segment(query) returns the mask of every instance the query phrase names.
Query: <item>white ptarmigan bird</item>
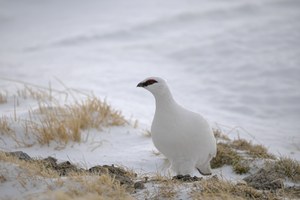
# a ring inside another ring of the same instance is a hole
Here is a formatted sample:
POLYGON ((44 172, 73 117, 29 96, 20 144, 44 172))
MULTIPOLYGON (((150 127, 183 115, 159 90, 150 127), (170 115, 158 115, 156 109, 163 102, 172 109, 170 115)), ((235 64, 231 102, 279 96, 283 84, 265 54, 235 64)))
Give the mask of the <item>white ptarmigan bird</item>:
POLYGON ((137 85, 137 87, 142 87, 148 90, 154 95, 156 103, 156 108, 154 117, 151 128, 152 139, 155 146, 159 151, 167 157, 171 164, 171 167, 177 175, 191 175, 196 168, 202 175, 211 175, 210 161, 216 154, 216 141, 211 128, 207 121, 200 115, 184 108, 175 102, 166 83, 162 78, 156 77, 151 77, 144 80, 137 85))

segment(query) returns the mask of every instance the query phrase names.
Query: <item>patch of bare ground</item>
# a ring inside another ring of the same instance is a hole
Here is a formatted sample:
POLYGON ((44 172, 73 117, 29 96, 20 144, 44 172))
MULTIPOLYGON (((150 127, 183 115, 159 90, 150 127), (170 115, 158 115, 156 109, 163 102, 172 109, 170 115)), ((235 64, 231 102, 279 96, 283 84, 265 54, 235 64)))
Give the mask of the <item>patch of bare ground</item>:
POLYGON ((300 183, 300 164, 298 161, 288 158, 284 158, 282 157, 275 160, 269 161, 266 162, 263 168, 260 169, 254 173, 250 175, 243 179, 249 184, 249 185, 257 189, 268 190, 273 190, 280 189, 284 188, 284 181, 289 181, 297 183, 300 183))
MULTIPOLYGON (((43 159, 34 159, 23 152, 8 152, 10 153, 0 152, 0 162, 6 162, 13 163, 26 170, 31 176, 23 180, 30 181, 30 177, 34 177, 37 176, 47 178, 56 179, 57 184, 61 185, 63 189, 59 189, 54 186, 49 186, 49 190, 45 191, 44 194, 43 199, 86 199, 90 200, 95 199, 133 199, 130 194, 135 190, 134 185, 135 184, 133 180, 136 175, 132 171, 126 170, 120 167, 104 165, 105 166, 96 166, 89 169, 88 170, 80 168, 68 161, 64 162, 58 163, 56 159, 52 157, 50 157, 43 159)), ((5 175, 1 180, 5 181, 5 175)), ((39 194, 38 200, 41 196, 39 194)))
POLYGON ((251 162, 256 159, 276 159, 272 154, 268 153, 267 149, 263 145, 253 144, 252 142, 241 139, 232 140, 218 130, 214 130, 215 137, 217 138, 217 154, 215 158, 213 158, 211 162, 212 168, 218 168, 223 166, 228 165, 232 166, 234 172, 238 174, 244 174, 249 172, 251 162))
POLYGON ((287 189, 267 190, 262 190, 256 189, 249 185, 245 183, 235 183, 224 180, 219 180, 215 178, 211 178, 202 181, 195 184, 191 194, 192 199, 232 199, 248 199, 269 200, 288 199, 299 198, 299 194, 297 194, 297 189, 293 189, 289 192, 287 192, 291 189, 287 189))
MULTIPOLYGON (((159 175, 148 177, 141 177, 129 170, 119 167, 113 165, 95 166, 89 169, 83 169, 67 161, 58 163, 56 159, 52 157, 41 159, 34 159, 23 152, 12 152, 8 153, 0 152, 0 161, 13 163, 29 171, 32 176, 40 176, 40 177, 56 179, 57 187, 49 186, 48 190, 41 194, 43 199, 86 199, 90 200, 97 199, 180 199, 184 198, 195 199, 274 199, 295 199, 300 198, 300 188, 296 186, 290 187, 284 187, 284 184, 277 188, 273 179, 264 179, 264 175, 260 174, 262 169, 257 172, 255 176, 249 175, 244 182, 240 182, 236 183, 220 179, 216 176, 208 178, 185 176, 177 176, 172 178, 159 175), (258 187, 252 184, 257 178, 261 181, 257 183, 258 187), (265 183, 274 183, 268 185, 265 183), (185 196, 181 196, 184 192, 185 196)), ((261 174, 265 174, 278 172, 281 176, 276 176, 275 180, 278 178, 295 177, 298 173, 299 167, 299 163, 293 160, 284 160, 287 158, 274 161, 275 163, 266 164, 268 170, 261 174)), ((6 181, 5 175, 0 176, 2 182, 6 181)), ((297 178, 292 180, 300 181, 297 178)), ((21 179, 27 181, 30 179, 21 179)))

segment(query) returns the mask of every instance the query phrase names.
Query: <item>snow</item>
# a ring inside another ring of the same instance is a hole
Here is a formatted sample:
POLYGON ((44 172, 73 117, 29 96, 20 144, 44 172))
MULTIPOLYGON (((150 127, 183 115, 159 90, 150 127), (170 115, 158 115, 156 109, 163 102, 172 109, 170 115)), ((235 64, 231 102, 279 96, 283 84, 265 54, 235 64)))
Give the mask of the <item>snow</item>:
MULTIPOLYGON (((120 164, 143 173, 158 172, 164 165, 164 158, 153 154, 155 150, 150 138, 144 137, 143 132, 150 129, 155 107, 153 96, 135 87, 138 82, 149 76, 159 76, 166 79, 175 99, 182 105, 203 115, 216 127, 221 128, 231 138, 239 137, 249 139, 268 147, 272 153, 291 157, 300 160, 300 103, 300 56, 300 23, 299 0, 262 0, 244 1, 192 0, 140 1, 136 0, 122 1, 103 1, 91 0, 87 2, 78 1, 38 0, 21 1, 13 0, 0 0, 0 90, 10 92, 21 86, 13 80, 30 83, 44 87, 50 86, 55 89, 64 90, 66 86, 84 92, 93 92, 97 97, 104 98, 128 118, 139 120, 139 128, 128 126, 104 129, 100 135, 98 130, 87 130, 89 138, 82 144, 69 144, 65 149, 57 150, 52 146, 34 146, 30 148, 19 148, 30 155, 43 157, 54 156, 62 160, 70 160, 88 166, 99 164, 120 164)), ((14 97, 10 96, 7 104, 0 104, 0 115, 14 116, 14 97)), ((25 117, 28 109, 36 106, 34 101, 25 100, 17 108, 17 115, 25 117)), ((0 150, 11 151, 16 149, 15 144, 8 141, 4 144, 1 139, 0 150)))
POLYGON ((1 161, 0 166, 0 173, 6 175, 4 176, 6 180, 2 183, 1 184, 0 191, 1 195, 1 199, 22 199, 25 197, 34 196, 35 194, 39 194, 42 192, 47 191, 48 187, 52 186, 53 188, 57 187, 55 185, 55 180, 50 178, 46 179, 41 177, 32 176, 32 174, 26 170, 19 167, 19 166, 9 163, 2 163, 1 161))

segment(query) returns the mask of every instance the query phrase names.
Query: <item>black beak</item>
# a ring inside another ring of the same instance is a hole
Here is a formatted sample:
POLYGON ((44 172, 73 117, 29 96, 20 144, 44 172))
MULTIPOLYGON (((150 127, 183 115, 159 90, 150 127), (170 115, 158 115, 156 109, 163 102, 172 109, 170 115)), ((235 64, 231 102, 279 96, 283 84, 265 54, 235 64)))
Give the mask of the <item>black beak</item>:
POLYGON ((139 84, 135 87, 144 87, 145 86, 144 82, 142 82, 138 83, 139 84))

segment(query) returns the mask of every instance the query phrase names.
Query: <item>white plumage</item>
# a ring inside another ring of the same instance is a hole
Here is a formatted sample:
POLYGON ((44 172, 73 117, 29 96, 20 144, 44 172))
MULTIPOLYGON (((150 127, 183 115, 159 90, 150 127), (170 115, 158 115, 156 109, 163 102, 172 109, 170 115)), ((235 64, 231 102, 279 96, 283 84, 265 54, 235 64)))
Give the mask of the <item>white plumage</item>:
POLYGON ((156 103, 156 108, 154 117, 151 128, 152 138, 154 144, 157 149, 169 159, 171 166, 177 175, 190 175, 196 168, 203 175, 210 175, 211 173, 210 161, 216 154, 216 141, 211 128, 206 120, 200 115, 184 108, 175 102, 169 89, 165 81, 158 77, 150 77, 139 83, 136 87, 142 87, 148 90, 154 95, 156 103))

